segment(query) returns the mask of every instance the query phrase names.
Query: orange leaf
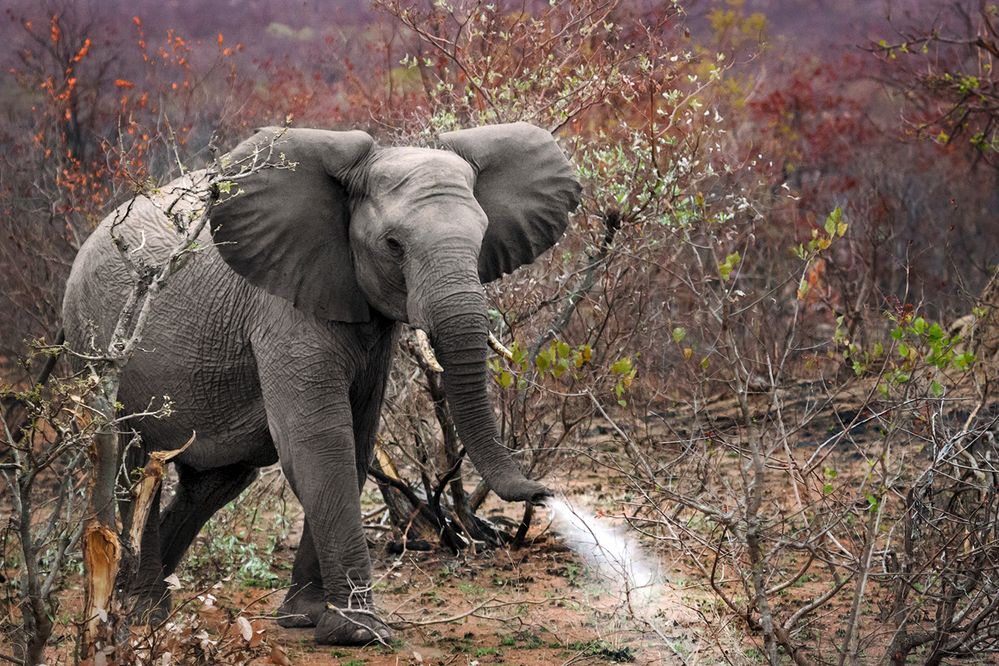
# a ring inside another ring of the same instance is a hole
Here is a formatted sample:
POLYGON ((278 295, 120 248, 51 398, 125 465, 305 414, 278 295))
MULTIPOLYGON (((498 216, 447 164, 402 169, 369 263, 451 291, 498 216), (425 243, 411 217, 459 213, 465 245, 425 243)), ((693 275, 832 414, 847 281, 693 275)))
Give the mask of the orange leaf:
POLYGON ((88 38, 86 38, 83 45, 73 59, 73 62, 78 62, 84 58, 88 54, 91 44, 91 40, 88 38))
POLYGON ((137 27, 141 27, 141 20, 139 16, 133 16, 132 20, 133 22, 137 27))
POLYGON ((129 80, 121 79, 116 79, 115 83, 116 87, 124 89, 129 89, 133 88, 135 84, 129 80))
POLYGON ((221 47, 223 45, 224 41, 223 35, 220 31, 220 33, 218 33, 217 41, 219 46, 221 47))

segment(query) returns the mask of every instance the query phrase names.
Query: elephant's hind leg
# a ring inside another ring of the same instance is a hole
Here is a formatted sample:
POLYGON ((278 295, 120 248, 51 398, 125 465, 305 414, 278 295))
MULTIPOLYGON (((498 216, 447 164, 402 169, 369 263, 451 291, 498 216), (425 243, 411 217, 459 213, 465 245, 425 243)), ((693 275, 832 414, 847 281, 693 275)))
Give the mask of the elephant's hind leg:
POLYGON ((128 594, 130 600, 132 616, 139 622, 155 624, 168 617, 170 606, 169 594, 164 579, 174 571, 189 546, 203 525, 215 512, 240 494, 257 476, 257 468, 249 466, 236 465, 200 472, 178 464, 179 483, 176 495, 167 509, 160 515, 160 492, 154 497, 142 537, 140 561, 128 594))
POLYGON ((239 495, 257 476, 259 468, 249 465, 238 464, 202 471, 178 464, 179 484, 174 498, 163 514, 159 527, 160 550, 162 562, 162 576, 167 576, 174 572, 180 561, 199 531, 212 515, 239 495))

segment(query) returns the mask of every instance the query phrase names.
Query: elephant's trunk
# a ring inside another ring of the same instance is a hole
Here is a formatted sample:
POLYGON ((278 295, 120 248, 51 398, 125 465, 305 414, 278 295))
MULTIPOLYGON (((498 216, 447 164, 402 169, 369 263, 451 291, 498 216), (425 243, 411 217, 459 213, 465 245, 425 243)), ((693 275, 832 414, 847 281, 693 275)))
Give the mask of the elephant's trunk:
POLYGON ((444 370, 443 381, 449 407, 459 436, 476 468, 490 488, 506 501, 539 501, 551 493, 541 484, 527 479, 501 442, 492 405, 488 395, 486 359, 488 334, 485 296, 472 264, 466 274, 437 275, 423 283, 431 286, 418 290, 411 301, 419 310, 417 321, 426 327, 435 352, 444 370))

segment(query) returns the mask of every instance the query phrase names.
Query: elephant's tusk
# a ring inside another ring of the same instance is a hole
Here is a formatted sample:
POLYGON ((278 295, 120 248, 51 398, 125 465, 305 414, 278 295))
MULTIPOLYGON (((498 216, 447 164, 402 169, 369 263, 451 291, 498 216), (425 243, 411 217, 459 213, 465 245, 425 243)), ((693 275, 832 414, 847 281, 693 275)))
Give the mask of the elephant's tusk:
POLYGON ((490 332, 488 336, 488 342, 490 347, 498 354, 510 362, 514 361, 513 353, 507 348, 490 332))
POLYGON ((431 346, 426 332, 417 328, 415 331, 415 342, 416 350, 427 367, 431 370, 438 373, 443 372, 443 368, 438 361, 431 346))

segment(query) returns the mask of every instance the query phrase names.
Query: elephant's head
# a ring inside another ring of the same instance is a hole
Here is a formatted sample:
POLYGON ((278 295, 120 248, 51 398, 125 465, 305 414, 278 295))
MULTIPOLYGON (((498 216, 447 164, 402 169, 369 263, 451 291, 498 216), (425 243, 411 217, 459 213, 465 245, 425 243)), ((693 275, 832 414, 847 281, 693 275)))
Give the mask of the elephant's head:
POLYGON ((444 385, 457 430, 474 464, 491 488, 506 500, 537 500, 547 492, 541 484, 526 479, 501 443, 486 388, 487 314, 482 285, 531 261, 561 238, 569 214, 578 204, 580 188, 566 159, 548 132, 522 122, 451 132, 438 137, 442 148, 377 147, 367 133, 267 128, 238 146, 228 157, 235 184, 212 211, 212 229, 222 257, 249 282, 323 319, 345 322, 366 322, 374 311, 425 330, 444 369, 444 385), (276 165, 239 176, 239 171, 253 161, 276 165))

